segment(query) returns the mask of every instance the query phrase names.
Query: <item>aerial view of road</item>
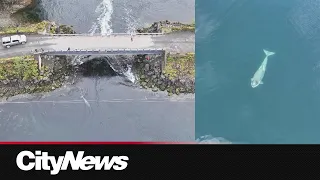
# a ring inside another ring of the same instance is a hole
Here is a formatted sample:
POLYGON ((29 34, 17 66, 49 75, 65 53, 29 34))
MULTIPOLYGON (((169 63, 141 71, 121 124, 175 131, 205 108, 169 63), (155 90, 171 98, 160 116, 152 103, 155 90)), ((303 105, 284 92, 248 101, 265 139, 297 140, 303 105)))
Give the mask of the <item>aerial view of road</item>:
POLYGON ((59 36, 39 35, 27 35, 28 40, 27 44, 20 46, 13 46, 8 49, 1 45, 0 52, 0 58, 9 57, 20 55, 30 54, 34 53, 35 49, 39 49, 54 51, 66 51, 69 47, 71 51, 72 50, 101 50, 124 49, 138 49, 157 48, 161 48, 169 50, 171 52, 177 52, 181 53, 186 52, 194 52, 194 33, 184 32, 186 33, 179 33, 163 35, 133 35, 133 41, 130 40, 130 34, 119 34, 121 35, 114 34, 107 36, 98 35, 92 36, 90 34, 86 35, 79 35, 71 36, 63 35, 59 36))
MULTIPOLYGON (((175 94, 169 97, 166 91, 153 91, 143 88, 139 82, 138 73, 129 66, 121 73, 114 68, 112 64, 105 66, 101 56, 100 58, 81 66, 86 72, 79 74, 72 83, 67 83, 58 88, 51 87, 50 91, 33 93, 20 93, 14 96, 4 98, 0 105, 0 141, 194 141, 194 93, 179 93, 179 89, 174 89, 175 94), (102 75, 87 75, 89 71, 94 74, 104 74, 102 75), (86 68, 91 66, 96 69, 86 68)), ((77 33, 72 35, 27 34, 27 44, 12 46, 8 48, 0 46, 0 57, 2 64, 6 60, 21 56, 50 52, 50 56, 59 55, 63 52, 70 52, 73 58, 81 61, 86 56, 90 55, 89 51, 115 51, 120 49, 131 50, 137 50, 143 53, 145 49, 162 49, 169 53, 176 54, 186 54, 195 52, 194 41, 195 37, 194 32, 187 31, 170 33, 153 33, 146 34, 132 33, 135 29, 147 26, 154 22, 165 19, 187 23, 191 23, 194 18, 194 0, 183 0, 183 3, 178 3, 173 0, 165 1, 160 1, 154 5, 145 6, 149 2, 132 1, 114 2, 107 0, 103 0, 88 5, 86 1, 80 1, 77 6, 71 8, 69 3, 62 1, 56 1, 53 5, 51 1, 43 0, 37 6, 42 13, 41 18, 57 23, 71 25, 77 33), (187 11, 193 12, 180 17, 179 13, 187 11), (66 11, 72 11, 70 16, 65 16, 66 11), (76 18, 67 18, 78 13, 76 18), (160 12, 154 15, 154 11, 160 12), (88 15, 83 17, 84 12, 88 15), (164 10, 169 11, 163 14, 164 10)), ((8 76, 0 81, 4 87, 11 83, 16 88, 30 88, 15 82, 19 82, 23 80, 12 80, 8 76)), ((4 15, 1 22, 5 27, 11 20, 4 15)), ((117 62, 128 62, 118 58, 114 57, 117 62)), ((175 72, 175 68, 169 68, 171 75, 175 72)), ((2 71, 7 69, 0 67, 0 80, 2 71)), ((149 68, 149 64, 143 68, 146 72, 149 68)), ((3 33, 2 37, 10 35, 3 33)), ((67 75, 65 79, 71 78, 67 75)), ((174 67, 179 66, 173 63, 174 67)), ((53 79, 53 84, 57 81, 53 79)))

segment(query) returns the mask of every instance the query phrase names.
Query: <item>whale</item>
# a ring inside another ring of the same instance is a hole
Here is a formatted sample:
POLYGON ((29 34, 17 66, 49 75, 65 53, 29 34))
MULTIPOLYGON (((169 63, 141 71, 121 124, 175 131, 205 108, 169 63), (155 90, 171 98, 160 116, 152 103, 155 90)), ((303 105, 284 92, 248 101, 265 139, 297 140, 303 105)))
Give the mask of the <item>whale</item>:
POLYGON ((268 61, 268 57, 275 54, 275 52, 271 52, 264 49, 263 50, 266 56, 256 72, 254 74, 252 78, 251 79, 251 87, 254 88, 258 87, 259 85, 263 84, 263 78, 266 71, 266 69, 268 61))

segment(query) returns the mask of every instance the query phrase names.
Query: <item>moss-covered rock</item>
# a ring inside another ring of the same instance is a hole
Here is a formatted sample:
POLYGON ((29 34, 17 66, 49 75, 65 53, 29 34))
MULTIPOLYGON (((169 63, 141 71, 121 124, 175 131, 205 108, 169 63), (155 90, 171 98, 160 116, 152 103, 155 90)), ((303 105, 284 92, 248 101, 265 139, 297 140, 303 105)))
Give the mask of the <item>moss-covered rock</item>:
POLYGON ((44 32, 46 28, 50 22, 46 21, 41 21, 43 22, 35 23, 28 23, 21 25, 8 27, 4 27, 0 29, 0 34, 16 34, 18 32, 25 33, 29 34, 36 33, 44 32))
POLYGON ((55 23, 43 20, 40 16, 40 11, 38 7, 38 0, 17 0, 10 2, 13 0, 0 0, 0 10, 7 14, 10 19, 15 22, 13 26, 11 23, 10 27, 6 26, 7 27, 0 27, 0 34, 16 34, 17 32, 29 34, 42 33, 46 32, 47 33, 75 34, 72 26, 62 25, 56 25, 55 23))
POLYGON ((14 34, 18 33, 33 34, 51 33, 52 34, 75 34, 76 32, 72 29, 73 27, 72 26, 62 25, 56 25, 56 23, 47 21, 40 21, 42 22, 30 23, 26 23, 16 26, 6 27, 0 28, 0 35, 3 34, 14 34))
POLYGON ((185 24, 178 22, 171 22, 167 20, 165 21, 154 22, 152 25, 148 26, 150 27, 141 28, 137 29, 137 32, 140 33, 169 33, 181 31, 186 31, 195 32, 195 23, 193 22, 189 24, 185 24))
POLYGON ((190 78, 194 78, 195 76, 195 54, 193 53, 189 53, 185 54, 174 54, 172 55, 168 54, 167 59, 166 65, 163 73, 167 75, 171 80, 178 78, 186 77, 190 78))
MULTIPOLYGON (((161 73, 160 66, 160 62, 162 58, 152 57, 149 61, 143 60, 146 58, 142 56, 137 57, 137 63, 136 68, 140 70, 138 70, 141 86, 144 88, 151 88, 152 91, 167 91, 169 96, 173 94, 190 93, 195 93, 195 53, 177 54, 169 54, 168 52, 166 65, 161 73)), ((171 22, 166 20, 153 23, 150 27, 142 28, 137 30, 138 33, 166 33, 179 32, 184 31, 195 32, 195 25, 194 21, 189 24, 185 24, 178 22, 171 22)))
POLYGON ((57 27, 53 27, 52 29, 56 29, 55 33, 62 34, 74 34, 76 33, 73 29, 72 30, 73 26, 61 25, 57 27))
POLYGON ((0 80, 13 79, 19 79, 28 81, 29 80, 35 78, 40 78, 38 70, 38 65, 36 61, 35 62, 33 56, 19 56, 21 57, 4 58, 0 59, 0 80))
POLYGON ((143 88, 150 89, 155 92, 156 91, 167 91, 168 95, 186 93, 195 93, 195 64, 194 53, 188 53, 186 54, 168 54, 167 58, 167 62, 163 72, 160 71, 161 58, 155 57, 148 58, 149 60, 143 57, 137 57, 133 67, 137 69, 137 71, 140 84, 143 88))
POLYGON ((42 66, 42 73, 39 72, 38 65, 37 61, 35 61, 33 56, 18 56, 20 57, 15 57, 3 59, 0 59, 0 97, 5 98, 16 95, 21 94, 28 94, 40 92, 48 92, 60 87, 65 82, 66 78, 70 73, 70 67, 66 66, 55 66, 58 68, 52 69, 46 66, 42 66))

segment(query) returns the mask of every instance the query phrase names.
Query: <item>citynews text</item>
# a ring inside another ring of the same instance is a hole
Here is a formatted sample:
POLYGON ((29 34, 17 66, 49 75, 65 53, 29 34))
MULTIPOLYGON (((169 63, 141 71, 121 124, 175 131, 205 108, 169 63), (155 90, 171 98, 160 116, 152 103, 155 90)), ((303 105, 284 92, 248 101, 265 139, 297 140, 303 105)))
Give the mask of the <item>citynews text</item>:
POLYGON ((97 170, 122 170, 126 169, 128 165, 129 157, 127 156, 84 156, 84 151, 78 151, 76 157, 73 151, 66 151, 65 155, 56 157, 54 156, 49 156, 47 152, 43 152, 39 150, 35 151, 35 153, 28 151, 22 151, 17 155, 16 159, 16 163, 19 169, 24 171, 37 170, 45 170, 50 171, 50 175, 56 175, 62 170, 67 170, 70 164, 72 170, 83 170, 83 171, 92 169, 97 170), (24 159, 28 159, 25 164, 24 159))

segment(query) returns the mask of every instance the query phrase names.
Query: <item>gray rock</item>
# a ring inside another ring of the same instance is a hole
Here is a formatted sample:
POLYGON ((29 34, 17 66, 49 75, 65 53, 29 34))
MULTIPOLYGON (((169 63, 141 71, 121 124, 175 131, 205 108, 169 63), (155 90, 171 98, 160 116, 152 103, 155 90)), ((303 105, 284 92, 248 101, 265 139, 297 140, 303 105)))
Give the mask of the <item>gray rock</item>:
POLYGON ((162 84, 161 86, 160 84, 160 89, 161 91, 165 91, 166 87, 166 86, 162 84))
POLYGON ((143 82, 140 84, 144 87, 148 86, 147 85, 147 82, 143 82))
POLYGON ((151 70, 150 69, 150 65, 149 64, 145 64, 144 70, 147 71, 151 70))
POLYGON ((186 89, 184 88, 180 88, 180 92, 182 93, 186 93, 186 89))
POLYGON ((176 94, 176 89, 173 88, 171 92, 174 94, 176 94))
POLYGON ((181 79, 179 80, 181 84, 185 84, 186 83, 186 79, 181 79))
POLYGON ((158 90, 158 88, 157 87, 153 87, 152 90, 153 92, 157 92, 158 90))
POLYGON ((152 88, 152 85, 154 85, 150 82, 148 82, 147 85, 148 88, 152 88))
POLYGON ((179 95, 180 93, 180 89, 178 88, 176 89, 175 90, 175 94, 179 95))
POLYGON ((155 74, 153 73, 155 72, 149 71, 147 72, 147 76, 151 76, 155 74))

